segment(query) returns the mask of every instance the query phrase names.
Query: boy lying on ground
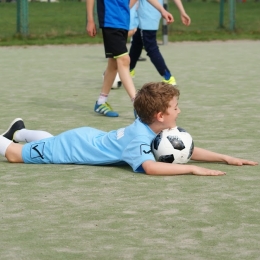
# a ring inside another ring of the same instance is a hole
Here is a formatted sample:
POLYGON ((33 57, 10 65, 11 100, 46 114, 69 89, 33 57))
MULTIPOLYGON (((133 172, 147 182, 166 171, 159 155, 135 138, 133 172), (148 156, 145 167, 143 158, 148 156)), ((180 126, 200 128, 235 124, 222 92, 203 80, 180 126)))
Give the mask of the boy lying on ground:
MULTIPOLYGON (((27 163, 42 164, 46 163, 53 164, 76 164, 99 165, 116 165, 129 164, 132 168, 134 172, 142 172, 152 175, 178 175, 183 174, 206 175, 224 175, 225 172, 205 168, 189 164, 172 164, 160 162, 156 162, 151 150, 151 144, 153 140, 163 129, 174 128, 180 110, 178 106, 179 90, 171 85, 166 83, 160 82, 156 83, 152 82, 144 85, 137 93, 134 103, 135 110, 139 117, 130 125, 113 131, 106 132, 90 127, 82 127, 66 131, 56 136, 44 131, 26 129, 22 119, 18 118, 13 121, 7 131, 0 136, 0 154, 6 157, 9 162, 18 163, 27 163), (16 142, 27 142, 24 145, 16 142)), ((241 159, 195 147, 191 159, 193 160, 209 162, 222 162, 227 164, 240 166, 245 165, 256 165, 259 163, 249 160, 241 159)))

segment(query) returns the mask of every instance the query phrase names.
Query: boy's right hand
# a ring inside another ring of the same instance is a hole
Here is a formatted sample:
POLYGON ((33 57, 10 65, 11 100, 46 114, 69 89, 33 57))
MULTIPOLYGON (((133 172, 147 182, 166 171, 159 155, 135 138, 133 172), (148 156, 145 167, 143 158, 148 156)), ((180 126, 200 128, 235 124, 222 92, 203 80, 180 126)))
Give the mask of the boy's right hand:
POLYGON ((214 176, 225 175, 226 173, 221 171, 215 170, 210 169, 196 166, 193 166, 192 173, 193 175, 204 176, 214 176))
POLYGON ((87 25, 86 30, 89 36, 94 37, 95 37, 97 32, 96 30, 96 26, 94 21, 88 21, 87 25))
POLYGON ((161 13, 162 17, 166 20, 167 24, 169 24, 175 21, 174 20, 174 19, 171 13, 170 13, 164 9, 164 10, 161 11, 161 13))

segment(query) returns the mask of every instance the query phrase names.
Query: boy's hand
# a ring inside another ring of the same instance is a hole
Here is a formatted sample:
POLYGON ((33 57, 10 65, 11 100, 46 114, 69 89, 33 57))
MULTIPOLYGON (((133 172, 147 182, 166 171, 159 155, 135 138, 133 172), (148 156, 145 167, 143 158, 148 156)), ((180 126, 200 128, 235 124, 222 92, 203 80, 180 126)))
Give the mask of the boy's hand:
POLYGON ((165 19, 168 24, 174 22, 174 19, 171 13, 170 13, 164 9, 161 13, 162 17, 165 19))
POLYGON ((96 30, 96 26, 94 21, 89 21, 87 24, 86 30, 89 36, 94 37, 95 37, 97 32, 96 30))
POLYGON ((193 176, 194 175, 205 176, 214 176, 225 175, 226 173, 221 171, 209 169, 201 167, 195 166, 194 167, 192 171, 193 176))
POLYGON ((189 16, 185 13, 182 13, 181 16, 182 23, 187 26, 189 26, 191 22, 191 20, 189 16))
POLYGON ((248 160, 244 159, 237 158, 229 156, 226 156, 224 159, 227 164, 232 165, 240 166, 245 165, 249 165, 253 166, 258 165, 258 162, 248 160))

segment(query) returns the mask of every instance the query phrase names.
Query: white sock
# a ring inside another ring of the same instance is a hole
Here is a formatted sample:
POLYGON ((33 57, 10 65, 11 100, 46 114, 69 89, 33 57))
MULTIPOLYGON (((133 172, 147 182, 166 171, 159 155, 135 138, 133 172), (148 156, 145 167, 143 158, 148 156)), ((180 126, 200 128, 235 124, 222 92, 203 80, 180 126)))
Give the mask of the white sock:
POLYGON ((103 104, 106 102, 107 102, 108 96, 107 94, 101 93, 100 94, 100 95, 97 101, 97 103, 98 105, 103 104))
POLYGON ((0 135, 0 155, 5 156, 6 151, 8 147, 11 143, 12 143, 14 142, 8 139, 3 136, 0 135))
POLYGON ((54 136, 45 131, 38 130, 34 130, 22 129, 17 131, 16 131, 14 135, 13 139, 18 142, 24 142, 28 143, 33 141, 37 141, 46 138, 54 136))

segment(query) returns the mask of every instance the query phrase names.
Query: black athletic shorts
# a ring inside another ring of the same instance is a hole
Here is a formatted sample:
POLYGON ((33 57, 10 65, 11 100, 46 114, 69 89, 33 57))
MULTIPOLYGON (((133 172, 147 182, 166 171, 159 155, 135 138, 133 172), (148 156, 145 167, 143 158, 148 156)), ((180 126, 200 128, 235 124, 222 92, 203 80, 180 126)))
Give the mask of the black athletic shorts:
POLYGON ((128 53, 127 47, 127 43, 128 31, 123 29, 109 28, 105 27, 107 28, 102 28, 103 39, 104 43, 105 53, 106 58, 115 58, 124 54, 128 53))

